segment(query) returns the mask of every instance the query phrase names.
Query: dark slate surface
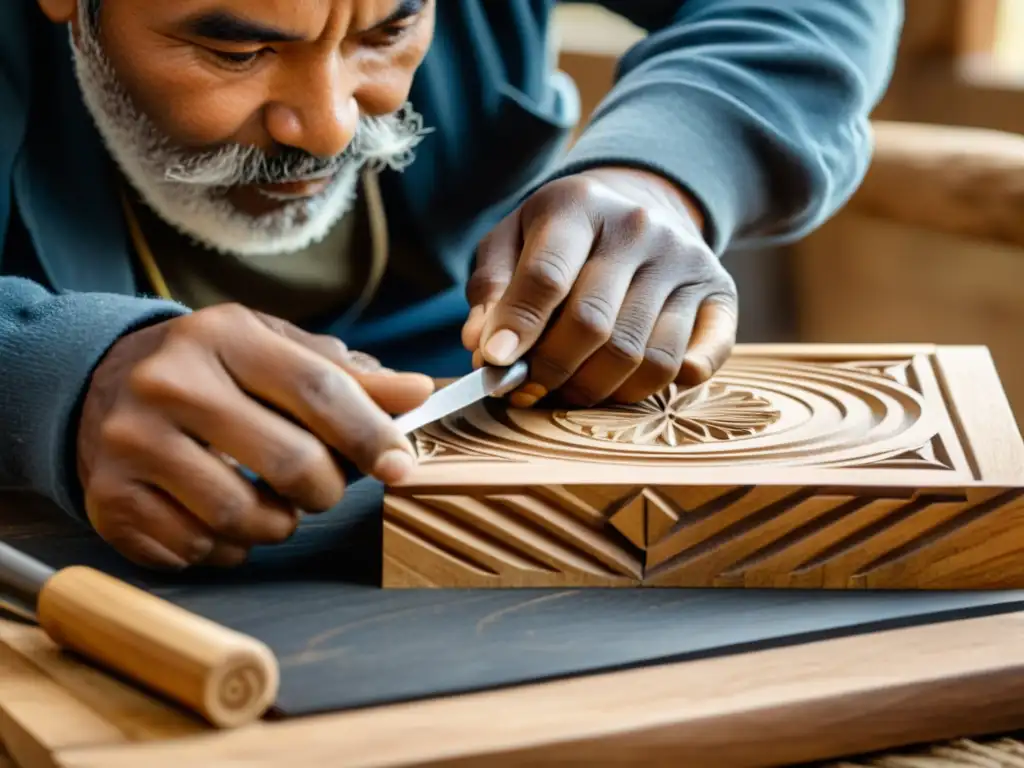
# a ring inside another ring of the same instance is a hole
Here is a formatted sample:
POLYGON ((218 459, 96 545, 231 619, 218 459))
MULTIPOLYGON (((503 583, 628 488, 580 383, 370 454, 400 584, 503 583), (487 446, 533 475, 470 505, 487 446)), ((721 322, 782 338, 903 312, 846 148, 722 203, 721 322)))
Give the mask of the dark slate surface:
POLYGON ((91 564, 147 588, 189 609, 264 640, 275 650, 283 669, 279 709, 289 715, 367 706, 684 659, 704 657, 955 618, 1024 610, 1024 591, 989 593, 929 593, 714 590, 405 590, 380 590, 379 486, 366 480, 352 489, 341 508, 325 516, 307 518, 291 542, 255 552, 252 563, 230 574, 197 572, 174 580, 133 569, 89 533, 75 529, 33 500, 0 495, 0 538, 57 567, 74 563, 91 564))

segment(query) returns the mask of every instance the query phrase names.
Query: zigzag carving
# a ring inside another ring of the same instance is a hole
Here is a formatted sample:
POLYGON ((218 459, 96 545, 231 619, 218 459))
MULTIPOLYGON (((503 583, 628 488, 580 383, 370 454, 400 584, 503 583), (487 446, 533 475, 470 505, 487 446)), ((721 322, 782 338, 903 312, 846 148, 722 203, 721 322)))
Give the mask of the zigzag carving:
POLYGON ((1009 588, 1008 579, 1024 587, 1024 537, 1020 532, 1024 517, 1024 490, 944 491, 790 488, 753 488, 717 514, 701 519, 686 514, 686 491, 668 494, 682 511, 679 525, 647 550, 644 584, 650 586, 794 587, 807 588, 1009 588), (1000 558, 1013 553, 1019 558, 1011 570, 1000 558))
POLYGON ((530 492, 496 493, 478 496, 436 493, 384 499, 384 586, 434 585, 543 587, 548 586, 636 586, 642 576, 642 552, 606 526, 608 516, 619 499, 600 509, 556 485, 530 492))
POLYGON ((1024 490, 947 490, 748 487, 665 489, 615 489, 614 498, 589 501, 561 486, 545 486, 529 492, 489 492, 477 497, 456 492, 387 497, 384 512, 385 586, 610 587, 934 588, 1024 588, 1024 490))

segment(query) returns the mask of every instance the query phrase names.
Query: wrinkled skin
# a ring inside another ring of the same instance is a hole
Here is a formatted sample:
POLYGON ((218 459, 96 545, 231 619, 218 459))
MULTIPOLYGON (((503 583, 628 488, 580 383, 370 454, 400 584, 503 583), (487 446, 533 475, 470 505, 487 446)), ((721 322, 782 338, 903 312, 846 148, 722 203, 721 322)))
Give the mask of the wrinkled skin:
POLYGON ((553 393, 572 406, 591 406, 609 400, 622 403, 638 402, 675 382, 688 387, 706 381, 722 366, 734 347, 738 319, 736 285, 702 237, 703 218, 697 206, 668 181, 642 170, 609 167, 591 170, 546 184, 513 213, 481 244, 467 293, 473 309, 462 334, 465 346, 476 353, 476 361, 503 365, 525 354, 530 363, 530 381, 511 397, 513 404, 527 408, 553 393))
POLYGON ((95 372, 84 405, 78 436, 78 471, 84 487, 87 515, 99 535, 133 560, 148 566, 181 568, 199 563, 229 567, 243 562, 253 545, 283 542, 295 530, 300 510, 318 513, 340 502, 347 480, 336 458, 341 455, 363 472, 387 483, 398 482, 414 465, 412 446, 394 425, 392 416, 420 405, 433 390, 433 381, 425 376, 390 372, 367 356, 354 354, 335 338, 309 334, 285 322, 233 305, 220 305, 128 334, 113 346, 95 372), (255 472, 265 483, 258 488, 235 470, 234 461, 255 472))

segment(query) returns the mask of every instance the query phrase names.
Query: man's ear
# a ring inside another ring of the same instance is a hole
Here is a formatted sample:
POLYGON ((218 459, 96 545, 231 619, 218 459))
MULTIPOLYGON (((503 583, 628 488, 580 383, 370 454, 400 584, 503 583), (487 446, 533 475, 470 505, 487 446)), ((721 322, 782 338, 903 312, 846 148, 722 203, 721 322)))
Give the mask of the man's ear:
POLYGON ((78 0, 38 0, 39 5, 44 14, 54 23, 68 23, 77 17, 77 4, 78 0))

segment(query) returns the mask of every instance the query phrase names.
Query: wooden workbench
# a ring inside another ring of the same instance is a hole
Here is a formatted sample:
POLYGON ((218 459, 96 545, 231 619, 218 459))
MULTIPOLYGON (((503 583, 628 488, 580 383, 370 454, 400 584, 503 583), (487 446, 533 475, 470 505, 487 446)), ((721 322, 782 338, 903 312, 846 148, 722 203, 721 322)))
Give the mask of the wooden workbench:
MULTIPOLYGON (((1024 611, 1016 608, 995 615, 926 624, 673 663, 666 663, 558 680, 289 719, 269 720, 232 732, 213 732, 189 716, 58 651, 36 628, 13 622, 0 622, 0 737, 21 768, 90 768, 206 766, 318 766, 529 765, 629 763, 729 767, 783 765, 826 760, 917 743, 1003 733, 1024 726, 1024 611)), ((79 535, 68 521, 36 506, 2 504, 0 536, 28 550, 55 546, 79 535)))
POLYGON ((21 768, 92 768, 205 766, 269 766, 555 765, 570 760, 586 765, 621 763, 730 767, 788 765, 962 735, 1005 732, 1024 722, 1024 613, 871 634, 749 654, 581 678, 573 680, 361 711, 258 724, 230 732, 211 732, 187 716, 60 654, 34 629, 6 623, 0 626, 0 733, 21 768))

